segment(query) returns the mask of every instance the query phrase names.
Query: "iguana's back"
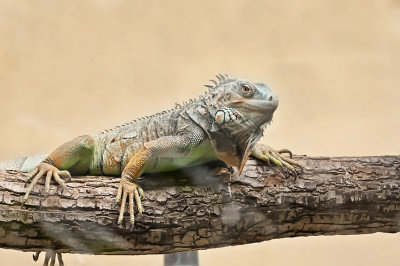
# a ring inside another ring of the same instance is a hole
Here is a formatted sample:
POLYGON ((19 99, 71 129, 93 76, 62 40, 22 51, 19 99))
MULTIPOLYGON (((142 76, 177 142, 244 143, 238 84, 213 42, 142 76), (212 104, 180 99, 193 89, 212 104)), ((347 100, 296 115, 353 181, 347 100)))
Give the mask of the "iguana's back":
MULTIPOLYGON (((194 107, 197 103, 193 103, 150 116, 138 119, 102 133, 93 137, 94 141, 94 152, 92 162, 90 166, 89 174, 98 175, 119 175, 131 157, 142 149, 145 143, 158 139, 165 136, 177 136, 182 134, 187 131, 202 130, 196 123, 194 123, 186 113, 186 110, 194 107)), ((192 155, 190 154, 185 158, 158 158, 149 164, 146 168, 144 172, 161 172, 178 169, 190 165, 202 163, 217 159, 210 144, 206 137, 204 141, 192 155)))

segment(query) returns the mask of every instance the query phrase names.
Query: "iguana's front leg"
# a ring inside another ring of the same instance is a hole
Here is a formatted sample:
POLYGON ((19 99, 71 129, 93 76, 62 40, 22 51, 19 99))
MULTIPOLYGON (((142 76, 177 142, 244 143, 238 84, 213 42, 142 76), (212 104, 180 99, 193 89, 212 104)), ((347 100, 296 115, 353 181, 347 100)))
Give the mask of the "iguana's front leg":
POLYGON ((185 136, 168 136, 160 138, 144 144, 144 147, 129 160, 122 173, 120 182, 117 194, 116 201, 119 202, 122 194, 122 199, 119 217, 118 220, 118 224, 121 224, 123 219, 127 197, 129 196, 129 211, 131 224, 134 224, 134 198, 135 200, 140 214, 143 210, 142 203, 139 195, 143 193, 142 189, 133 181, 141 175, 150 161, 159 157, 170 158, 186 156, 190 151, 190 149, 201 142, 203 138, 202 134, 193 134, 185 136))
POLYGON ((297 162, 291 159, 292 155, 291 151, 290 151, 286 149, 276 150, 266 145, 260 143, 256 143, 256 144, 252 150, 251 153, 252 156, 258 159, 265 161, 270 165, 271 163, 289 170, 293 175, 297 176, 296 166, 302 170, 303 169, 301 165, 297 162), (281 155, 284 153, 288 153, 290 158, 281 155))

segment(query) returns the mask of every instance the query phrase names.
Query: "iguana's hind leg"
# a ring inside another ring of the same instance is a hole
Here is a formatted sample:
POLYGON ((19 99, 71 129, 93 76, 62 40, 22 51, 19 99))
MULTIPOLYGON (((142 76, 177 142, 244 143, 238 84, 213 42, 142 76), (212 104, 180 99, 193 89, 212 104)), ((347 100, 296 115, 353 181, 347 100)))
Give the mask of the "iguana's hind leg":
POLYGON ((46 175, 45 188, 47 194, 50 190, 50 182, 52 178, 61 186, 64 188, 66 187, 65 183, 62 178, 70 179, 72 174, 87 174, 93 156, 94 142, 93 138, 91 136, 85 135, 76 138, 60 146, 55 150, 45 159, 31 172, 29 173, 30 177, 27 182, 32 181, 28 187, 24 199, 24 203, 28 198, 30 193, 40 178, 46 175))
POLYGON ((297 162, 291 159, 292 155, 291 151, 287 150, 288 149, 275 150, 269 146, 258 143, 256 143, 256 144, 252 150, 251 155, 256 158, 265 161, 270 166, 271 162, 276 165, 288 170, 296 177, 297 176, 297 172, 296 167, 300 168, 301 172, 303 170, 302 166, 297 162), (284 153, 288 153, 290 158, 281 155, 284 153))

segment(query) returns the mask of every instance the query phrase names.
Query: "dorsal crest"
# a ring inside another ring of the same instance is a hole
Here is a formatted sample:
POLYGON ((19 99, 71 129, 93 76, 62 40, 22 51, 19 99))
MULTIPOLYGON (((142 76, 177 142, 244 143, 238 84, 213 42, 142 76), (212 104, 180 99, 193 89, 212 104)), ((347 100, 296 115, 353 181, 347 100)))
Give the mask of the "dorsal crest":
POLYGON ((209 91, 210 92, 214 91, 216 88, 228 82, 235 80, 236 79, 231 78, 226 74, 217 74, 216 76, 217 80, 213 79, 209 80, 214 84, 212 85, 208 84, 204 85, 209 91))
MULTIPOLYGON (((102 134, 107 133, 114 130, 117 130, 135 123, 140 121, 147 120, 156 116, 171 112, 177 110, 182 109, 189 105, 199 101, 203 99, 207 94, 207 92, 205 95, 197 97, 198 98, 189 99, 188 101, 184 101, 182 104, 176 103, 174 108, 169 110, 160 112, 152 115, 138 118, 131 121, 115 127, 110 129, 105 130, 99 134, 102 134)), ((209 93, 213 92, 215 89, 222 85, 232 81, 237 80, 235 79, 230 77, 226 74, 217 74, 215 79, 209 80, 214 84, 212 85, 205 85, 208 89, 209 93)))

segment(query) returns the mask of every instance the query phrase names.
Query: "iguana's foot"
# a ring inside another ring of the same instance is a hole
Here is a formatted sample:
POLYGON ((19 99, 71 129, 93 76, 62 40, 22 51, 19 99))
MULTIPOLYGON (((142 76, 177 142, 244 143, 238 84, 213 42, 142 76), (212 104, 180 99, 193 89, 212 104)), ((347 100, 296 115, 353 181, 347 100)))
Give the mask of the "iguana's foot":
POLYGON ((121 224, 122 222, 125 210, 126 200, 129 194, 129 207, 130 221, 132 225, 133 225, 135 221, 134 216, 134 197, 138 208, 139 213, 143 213, 143 208, 140 197, 144 197, 144 194, 143 189, 136 184, 127 180, 126 178, 122 177, 119 185, 116 199, 116 203, 120 201, 122 194, 122 199, 121 203, 120 212, 118 220, 118 224, 121 224))
POLYGON ((61 186, 66 189, 66 185, 62 178, 66 178, 68 182, 71 178, 71 174, 67 171, 60 171, 59 169, 52 165, 42 162, 31 172, 29 174, 29 179, 26 181, 25 186, 30 180, 31 182, 28 187, 25 195, 23 200, 24 204, 27 200, 31 191, 41 177, 46 176, 45 185, 45 192, 48 193, 50 192, 50 183, 52 178, 61 186))
POLYGON ((297 162, 291 159, 292 155, 291 151, 286 149, 276 150, 266 145, 260 144, 256 144, 253 149, 251 155, 252 153, 252 156, 258 159, 265 161, 269 165, 271 165, 271 162, 276 165, 281 167, 284 169, 286 169, 296 177, 298 172, 297 173, 296 167, 299 168, 301 173, 303 171, 303 167, 297 162), (284 153, 288 153, 290 158, 281 155, 284 153))
MULTIPOLYGON (((53 250, 46 250, 45 260, 44 261, 43 266, 48 266, 50 260, 50 266, 54 266, 55 264, 55 257, 57 254, 58 261, 60 266, 64 266, 64 263, 62 257, 62 253, 58 252, 56 252, 53 250)), ((42 251, 38 251, 34 256, 33 254, 33 260, 36 261, 37 261, 41 252, 42 251)))

